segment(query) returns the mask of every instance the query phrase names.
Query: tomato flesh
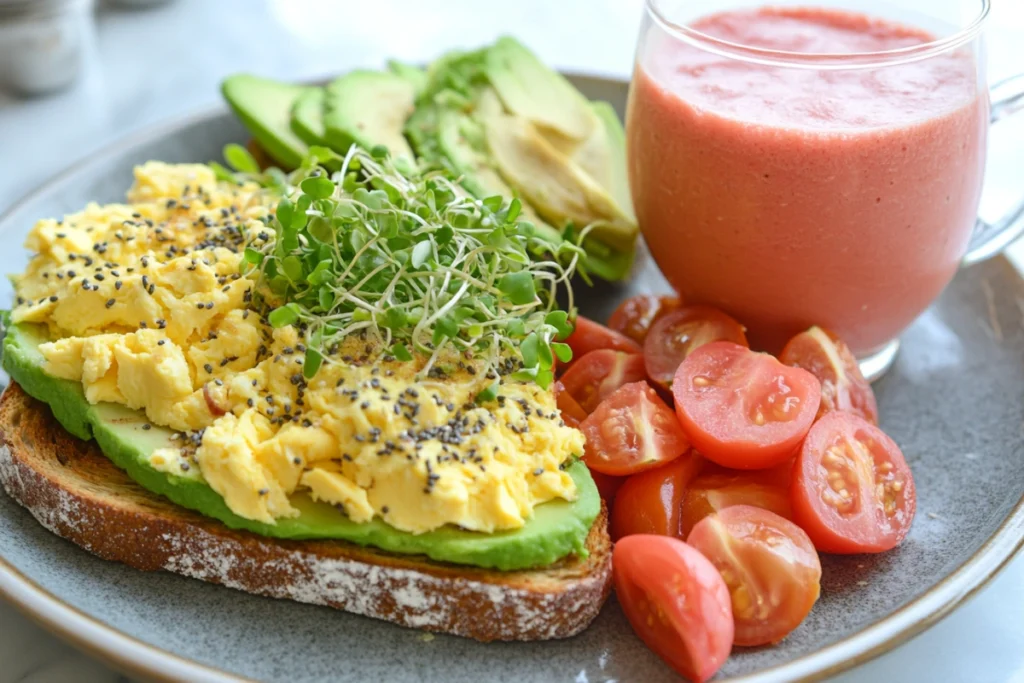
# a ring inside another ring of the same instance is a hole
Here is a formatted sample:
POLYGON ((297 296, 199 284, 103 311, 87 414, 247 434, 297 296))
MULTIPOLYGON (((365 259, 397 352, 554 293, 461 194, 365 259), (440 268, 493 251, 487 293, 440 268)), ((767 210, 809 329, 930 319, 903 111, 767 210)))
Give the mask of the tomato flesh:
POLYGON ((690 482, 702 467, 704 460, 693 450, 663 466, 628 477, 619 490, 612 511, 610 523, 610 531, 613 541, 634 534, 655 534, 684 538, 680 526, 680 517, 684 493, 690 482))
POLYGON ((916 493, 912 474, 898 446, 878 427, 855 415, 842 412, 831 412, 822 417, 810 431, 797 457, 791 491, 794 520, 803 528, 820 551, 845 554, 882 552, 898 545, 909 532, 916 509, 916 493))
POLYGON ((737 504, 710 515, 697 524, 686 541, 711 561, 719 571, 730 592, 734 625, 734 644, 744 646, 764 645, 780 641, 800 624, 810 611, 820 594, 821 564, 815 548, 805 532, 793 523, 767 510, 737 504))
POLYGON ((613 571, 616 594, 627 620, 644 643, 678 673, 693 681, 706 681, 721 667, 730 653, 734 632, 730 594, 719 572, 701 553, 680 540, 664 536, 632 535, 615 544, 613 552, 613 571))
POLYGON ((565 391, 575 400, 586 415, 593 412, 602 401, 624 384, 642 380, 646 377, 642 355, 606 349, 601 349, 587 353, 572 364, 560 379, 565 391))
POLYGON ((693 305, 682 307, 663 316, 653 325, 644 342, 644 356, 647 375, 655 383, 667 389, 671 388, 676 371, 685 358, 696 349, 705 344, 717 341, 727 341, 744 346, 748 346, 743 327, 734 319, 717 309, 706 306, 693 305))
POLYGON ((615 476, 628 475, 657 467, 683 455, 690 446, 673 412, 646 382, 633 382, 618 389, 595 409, 579 427, 586 437, 585 462, 591 469, 615 476))
POLYGON ((623 334, 582 316, 577 316, 574 331, 564 340, 570 347, 573 353, 573 360, 578 359, 592 351, 602 349, 609 349, 633 353, 639 353, 643 350, 638 343, 623 334))
POLYGON ((767 470, 742 471, 732 470, 715 465, 709 465, 687 486, 682 502, 680 514, 680 526, 684 539, 688 536, 696 524, 709 515, 735 505, 747 505, 768 510, 787 519, 792 519, 790 499, 790 472, 792 468, 792 460, 767 470))
POLYGON ((792 456, 811 427, 820 404, 820 384, 812 374, 802 369, 783 365, 770 355, 751 351, 745 347, 728 342, 712 342, 695 349, 679 367, 673 382, 673 393, 677 413, 686 435, 703 456, 723 466, 738 469, 762 469, 780 464, 792 456))
POLYGON ((813 327, 792 338, 786 345, 779 357, 784 364, 805 369, 815 375, 821 383, 821 402, 818 417, 832 411, 850 412, 875 424, 879 421, 876 399, 869 382, 865 379, 853 354, 843 341, 836 334, 818 327, 813 327))
POLYGON ((609 318, 608 327, 625 335, 642 345, 653 323, 666 314, 679 308, 682 304, 680 299, 675 296, 661 296, 648 294, 634 296, 622 302, 609 318))
POLYGON ((571 427, 577 428, 582 421, 586 418, 587 414, 574 398, 567 391, 560 380, 554 384, 553 390, 555 395, 557 407, 564 422, 571 427))

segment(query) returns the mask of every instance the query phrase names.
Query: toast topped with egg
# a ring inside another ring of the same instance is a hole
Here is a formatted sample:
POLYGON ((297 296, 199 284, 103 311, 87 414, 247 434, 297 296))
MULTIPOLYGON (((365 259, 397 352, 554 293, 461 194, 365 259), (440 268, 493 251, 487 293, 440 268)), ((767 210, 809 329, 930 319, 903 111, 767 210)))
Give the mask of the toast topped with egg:
POLYGON ((176 505, 138 485, 100 452, 96 445, 70 436, 50 414, 48 408, 12 384, 0 398, 0 482, 11 496, 49 530, 100 557, 146 571, 165 570, 260 595, 328 606, 414 628, 447 633, 482 640, 538 640, 568 637, 584 629, 594 618, 610 593, 611 553, 604 510, 596 519, 586 539, 586 557, 571 555, 548 567, 529 570, 501 571, 435 562, 421 556, 399 555, 340 541, 286 541, 232 529, 205 516, 176 505))
POLYGON ((149 163, 137 169, 127 204, 90 205, 78 213, 38 222, 25 242, 34 255, 25 272, 13 278, 17 303, 5 317, 3 365, 14 381, 0 404, 0 482, 49 529, 95 553, 143 569, 165 569, 252 592, 328 605, 410 626, 487 640, 565 637, 581 630, 595 617, 609 591, 610 557, 602 503, 582 456, 584 435, 560 416, 552 386, 555 356, 567 361, 571 311, 559 310, 555 297, 568 285, 576 244, 566 241, 556 259, 519 216, 517 200, 478 201, 462 193, 445 172, 425 172, 354 147, 344 158, 320 148, 290 175, 262 171, 237 145, 226 154, 238 173, 206 165, 149 163))

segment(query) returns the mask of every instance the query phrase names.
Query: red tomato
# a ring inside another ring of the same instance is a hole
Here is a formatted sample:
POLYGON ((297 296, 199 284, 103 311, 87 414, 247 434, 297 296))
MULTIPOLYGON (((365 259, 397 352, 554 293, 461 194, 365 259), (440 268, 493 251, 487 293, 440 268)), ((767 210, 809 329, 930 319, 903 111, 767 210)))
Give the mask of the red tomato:
POLYGON ((720 572, 730 592, 735 630, 733 644, 743 646, 764 645, 780 641, 802 622, 819 596, 821 572, 820 560, 807 534, 795 524, 767 510, 750 506, 735 505, 708 516, 697 525, 687 539, 687 543, 702 553, 720 572))
POLYGON ((770 355, 751 351, 745 347, 728 342, 712 342, 694 350, 679 367, 672 386, 676 410, 685 432, 693 445, 707 458, 723 466, 738 469, 761 469, 778 465, 793 455, 810 428, 820 403, 820 386, 818 380, 808 371, 783 365, 770 355))
POLYGON ((614 501, 621 487, 626 480, 626 477, 618 477, 605 474, 592 469, 589 472, 597 487, 601 498, 610 507, 614 501))
POLYGON ((610 349, 622 351, 629 353, 640 353, 642 350, 640 345, 628 337, 582 316, 577 316, 574 331, 565 341, 571 348, 574 360, 579 358, 592 351, 600 349, 610 349))
POLYGON ((566 391, 563 382, 559 381, 554 384, 554 392, 558 409, 564 422, 571 427, 576 428, 586 418, 587 414, 572 396, 566 391))
POLYGON ((610 317, 608 323, 608 327, 623 334, 637 342, 643 344, 651 325, 661 317, 681 306, 681 300, 675 296, 637 295, 623 301, 610 317))
POLYGON ((616 543, 613 552, 613 569, 616 594, 625 615, 639 637, 674 670, 690 680, 701 682, 711 677, 722 665, 730 653, 734 632, 729 592, 720 574, 708 560, 696 550, 678 539, 652 535, 632 535, 616 543))
POLYGON ((647 374, 652 381, 670 390, 677 369, 684 359, 698 347, 714 341, 728 341, 744 346, 748 346, 743 327, 731 317, 716 309, 707 306, 693 305, 680 308, 662 317, 652 326, 644 344, 644 355, 647 374))
POLYGON ((611 515, 610 532, 613 540, 634 534, 656 534, 684 538, 680 529, 680 514, 684 493, 690 482, 700 470, 705 460, 692 450, 665 465, 627 478, 619 490, 611 515))
POLYGON ((768 510, 787 519, 792 519, 789 490, 792 461, 767 470, 747 471, 731 470, 710 464, 689 484, 683 497, 680 515, 680 525, 684 539, 689 534, 694 526, 708 515, 734 505, 748 505, 768 510))
POLYGON ((818 327, 814 327, 793 337, 787 344, 779 357, 784 364, 802 368, 814 374, 820 380, 822 397, 818 417, 835 410, 850 412, 877 425, 878 415, 876 399, 869 383, 864 377, 852 352, 834 333, 818 327))
POLYGON ((602 403, 580 426, 587 440, 584 459, 589 468, 611 475, 629 475, 659 466, 680 456, 689 449, 689 444, 673 412, 646 382, 634 382, 618 389, 602 403))
POLYGON ((607 349, 602 349, 587 353, 572 364, 560 379, 565 390, 579 405, 585 414, 589 414, 595 410, 599 403, 624 384, 645 379, 644 361, 640 354, 633 354, 607 349))
POLYGON ((882 552, 898 545, 909 532, 916 509, 915 487, 912 474, 898 446, 878 427, 857 416, 842 412, 831 412, 822 417, 811 429, 797 457, 791 491, 794 519, 808 534, 820 551, 846 554, 882 552))

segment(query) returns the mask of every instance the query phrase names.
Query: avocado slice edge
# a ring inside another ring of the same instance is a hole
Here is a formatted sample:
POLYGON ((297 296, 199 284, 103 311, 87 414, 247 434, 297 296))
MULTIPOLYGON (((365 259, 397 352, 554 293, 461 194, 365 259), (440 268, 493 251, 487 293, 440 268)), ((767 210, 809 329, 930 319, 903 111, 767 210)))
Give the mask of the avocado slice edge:
POLYGON ((438 561, 504 570, 513 570, 547 566, 569 554, 586 555, 586 539, 601 507, 600 497, 585 465, 577 460, 566 469, 577 485, 576 501, 552 501, 535 507, 533 517, 520 529, 486 534, 447 527, 417 535, 397 530, 377 518, 366 524, 355 524, 329 504, 313 502, 307 495, 294 495, 292 503, 302 512, 298 518, 277 520, 272 526, 239 517, 228 509, 222 497, 197 476, 184 477, 167 474, 149 466, 148 456, 155 448, 173 445, 171 430, 154 426, 144 431, 145 415, 118 404, 88 404, 80 383, 54 378, 44 373, 38 345, 46 340, 45 327, 20 324, 7 326, 3 346, 3 367, 29 395, 48 404, 55 417, 71 433, 81 439, 95 438, 105 456, 144 488, 236 529, 244 529, 264 536, 286 539, 338 539, 401 554, 421 554, 438 561))

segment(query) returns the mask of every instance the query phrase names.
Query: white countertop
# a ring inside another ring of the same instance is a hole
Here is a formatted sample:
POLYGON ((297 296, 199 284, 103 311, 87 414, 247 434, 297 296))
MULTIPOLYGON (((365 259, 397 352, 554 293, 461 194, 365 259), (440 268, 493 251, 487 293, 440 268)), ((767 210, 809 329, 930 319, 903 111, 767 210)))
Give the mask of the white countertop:
MULTIPOLYGON (((113 140, 139 128, 217 103, 220 78, 241 69, 284 79, 312 79, 360 66, 377 66, 390 57, 422 62, 448 48, 481 45, 504 33, 515 34, 536 50, 546 62, 564 69, 627 77, 643 0, 338 0, 178 0, 147 11, 101 11, 85 74, 72 90, 50 98, 22 101, 0 95, 0 211, 55 172, 113 140)), ((835 679, 842 682, 893 681, 1024 683, 1024 556, 1020 556, 977 596, 938 625, 894 651, 835 679)), ((42 631, 7 605, 0 603, 0 683, 94 683, 128 680, 42 631)), ((1024 189, 1024 122, 1015 122, 994 133, 993 157, 983 210, 986 218, 1024 189)), ((996 0, 990 27, 990 80, 996 81, 1024 67, 1024 0, 996 0)), ((1024 266, 1024 241, 1011 248, 1018 266, 1024 266)))

